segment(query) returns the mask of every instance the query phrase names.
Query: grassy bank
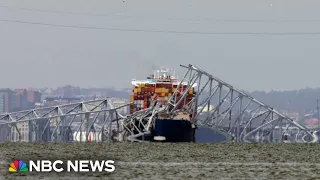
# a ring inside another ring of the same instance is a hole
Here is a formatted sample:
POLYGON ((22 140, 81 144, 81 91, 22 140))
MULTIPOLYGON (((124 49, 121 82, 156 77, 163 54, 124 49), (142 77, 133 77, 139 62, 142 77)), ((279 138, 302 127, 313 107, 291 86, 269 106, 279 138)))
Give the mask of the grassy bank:
POLYGON ((15 178, 21 175, 26 175, 25 178, 63 178, 88 179, 98 177, 107 177, 111 179, 141 178, 156 179, 174 178, 183 179, 187 178, 210 179, 214 177, 227 178, 236 177, 240 179, 257 178, 262 179, 266 178, 271 179, 287 178, 296 179, 316 178, 320 177, 320 146, 317 144, 236 144, 232 143, 218 144, 205 144, 183 143, 178 144, 168 143, 161 144, 145 143, 48 143, 4 143, 0 145, 0 155, 3 162, 1 170, 1 174, 7 178, 15 178), (131 164, 117 164, 115 173, 96 173, 76 174, 58 173, 16 174, 10 174, 7 172, 9 164, 15 159, 29 160, 44 159, 107 159, 111 159, 117 162, 131 162, 131 164), (149 164, 134 164, 137 162, 149 162, 149 164), (189 164, 183 164, 183 162, 189 162, 189 164), (157 164, 157 162, 162 162, 162 164, 157 164), (197 162, 197 164, 192 164, 192 162, 197 162))

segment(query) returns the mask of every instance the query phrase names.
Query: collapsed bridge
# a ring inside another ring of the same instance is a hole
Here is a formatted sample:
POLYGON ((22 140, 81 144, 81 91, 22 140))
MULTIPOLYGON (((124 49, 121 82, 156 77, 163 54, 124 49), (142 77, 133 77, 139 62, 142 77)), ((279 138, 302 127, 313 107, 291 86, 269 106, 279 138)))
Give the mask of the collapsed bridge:
POLYGON ((107 98, 99 100, 88 101, 52 107, 48 107, 4 114, 0 115, 0 122, 1 126, 0 133, 5 134, 7 141, 14 142, 24 141, 25 138, 29 142, 47 142, 52 141, 71 142, 78 141, 82 142, 95 141, 144 141, 143 137, 150 133, 151 129, 154 125, 155 120, 160 113, 177 114, 183 110, 176 108, 183 102, 186 97, 190 88, 197 84, 196 96, 189 102, 185 104, 183 109, 187 113, 195 114, 190 120, 198 127, 210 128, 221 136, 227 141, 244 142, 275 142, 310 143, 319 141, 316 133, 296 122, 289 117, 243 92, 229 84, 215 77, 203 70, 193 65, 180 65, 187 70, 181 82, 187 82, 187 88, 182 90, 178 88, 173 93, 172 97, 168 99, 164 106, 155 105, 131 114, 121 114, 117 111, 122 108, 128 108, 131 103, 115 106, 107 98))

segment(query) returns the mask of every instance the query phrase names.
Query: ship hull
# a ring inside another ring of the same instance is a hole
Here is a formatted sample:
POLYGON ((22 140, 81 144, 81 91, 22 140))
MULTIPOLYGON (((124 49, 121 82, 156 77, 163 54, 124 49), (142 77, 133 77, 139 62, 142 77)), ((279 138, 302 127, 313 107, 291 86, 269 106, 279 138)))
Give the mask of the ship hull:
POLYGON ((155 127, 153 130, 153 141, 158 142, 194 142, 194 129, 191 124, 190 121, 186 120, 168 119, 157 119, 155 122, 155 127))

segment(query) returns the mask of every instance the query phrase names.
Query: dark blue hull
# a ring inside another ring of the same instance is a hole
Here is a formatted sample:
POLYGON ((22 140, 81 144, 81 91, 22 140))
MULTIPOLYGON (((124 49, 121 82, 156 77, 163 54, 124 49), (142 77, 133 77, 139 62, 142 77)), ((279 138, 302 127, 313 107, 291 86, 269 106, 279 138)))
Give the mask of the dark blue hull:
POLYGON ((155 127, 153 133, 153 141, 164 142, 194 142, 194 133, 195 129, 191 125, 190 121, 186 120, 182 120, 162 119, 157 119, 155 122, 155 127))

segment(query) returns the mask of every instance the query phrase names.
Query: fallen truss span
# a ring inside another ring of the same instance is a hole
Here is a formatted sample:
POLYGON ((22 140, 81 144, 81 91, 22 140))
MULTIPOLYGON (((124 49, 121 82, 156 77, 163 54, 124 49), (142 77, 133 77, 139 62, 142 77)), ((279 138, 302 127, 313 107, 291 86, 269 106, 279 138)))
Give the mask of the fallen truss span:
POLYGON ((215 77, 203 70, 195 66, 191 65, 186 66, 180 65, 185 68, 186 72, 181 82, 188 82, 188 87, 183 91, 176 90, 164 106, 155 105, 132 114, 122 115, 117 112, 120 108, 126 108, 130 104, 125 104, 114 108, 108 99, 89 101, 53 107, 43 108, 11 113, 0 115, 0 122, 1 126, 7 126, 0 131, 7 130, 7 141, 20 141, 25 139, 29 142, 40 141, 78 141, 82 142, 115 140, 120 141, 144 141, 137 138, 149 134, 154 124, 155 119, 159 113, 175 114, 182 110, 176 107, 183 103, 190 88, 196 83, 198 88, 196 96, 192 101, 184 105, 184 110, 192 114, 196 111, 196 116, 193 116, 191 120, 199 127, 211 128, 229 141, 244 142, 287 142, 296 143, 317 142, 318 140, 316 133, 294 121, 289 117, 243 92, 229 84, 215 77))
POLYGON ((99 100, 96 100, 70 104, 52 107, 48 107, 17 112, 0 115, 0 123, 6 128, 1 128, 2 131, 7 130, 7 141, 25 141, 30 142, 41 141, 39 142, 48 141, 61 141, 65 142, 74 141, 100 141, 111 140, 115 134, 115 130, 118 131, 119 127, 119 118, 124 117, 117 112, 118 109, 125 108, 128 104, 116 107, 112 106, 108 99, 103 99, 99 100))
POLYGON ((180 109, 177 108, 181 103, 186 102, 185 100, 189 90, 196 83, 198 87, 196 98, 184 105, 186 113, 193 114, 198 114, 191 119, 198 127, 204 127, 213 129, 216 132, 225 137, 225 140, 240 142, 317 142, 318 138, 315 132, 311 132, 309 129, 294 121, 289 117, 277 111, 271 107, 259 101, 229 84, 224 82, 201 69, 192 65, 185 66, 180 65, 187 70, 177 89, 173 94, 164 107, 154 106, 144 110, 135 113, 127 118, 124 122, 124 127, 125 131, 123 137, 129 140, 141 141, 140 136, 144 136, 150 134, 151 128, 154 124, 155 119, 159 113, 167 113, 173 115, 179 113, 180 109), (188 86, 184 91, 179 91, 182 82, 188 82, 188 86))
POLYGON ((215 77, 201 69, 192 65, 186 66, 181 65, 188 70, 184 77, 189 82, 191 87, 194 83, 198 83, 198 94, 196 98, 195 109, 197 109, 197 115, 194 119, 200 127, 210 127, 223 134, 230 140, 234 140, 238 142, 271 142, 275 141, 286 142, 317 142, 318 138, 316 134, 300 124, 294 121, 289 117, 277 111, 271 107, 259 101, 252 97, 229 84, 215 77), (209 111, 203 113, 203 111, 206 106, 209 111), (212 104, 213 108, 209 109, 212 104))

